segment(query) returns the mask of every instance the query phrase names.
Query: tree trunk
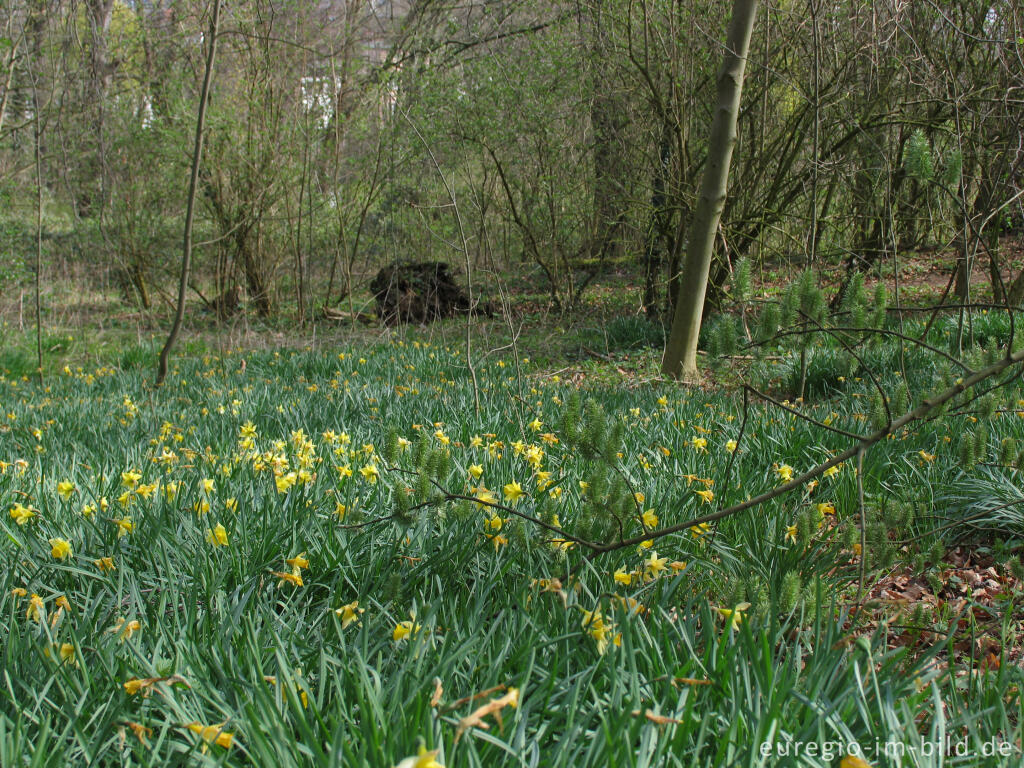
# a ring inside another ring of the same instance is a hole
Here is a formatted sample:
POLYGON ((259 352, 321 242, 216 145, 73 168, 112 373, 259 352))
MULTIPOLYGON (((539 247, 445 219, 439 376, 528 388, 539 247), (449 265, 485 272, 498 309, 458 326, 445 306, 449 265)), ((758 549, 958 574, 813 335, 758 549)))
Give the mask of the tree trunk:
POLYGON ((672 154, 671 129, 667 122, 663 126, 658 155, 658 163, 653 175, 650 219, 647 233, 645 259, 645 282, 642 303, 646 315, 650 321, 660 321, 658 306, 658 283, 661 272, 663 247, 669 238, 669 232, 671 215, 666 211, 666 201, 665 186, 672 154))
POLYGON ((718 77, 716 109, 712 123, 707 160, 704 170, 700 194, 689 229, 687 249, 672 326, 662 365, 662 372, 669 376, 691 380, 697 377, 697 345, 716 234, 725 202, 731 157, 737 136, 737 125, 746 59, 757 8, 757 0, 734 0, 732 16, 728 29, 724 61, 718 77))
POLYGON ((213 73, 219 28, 220 0, 213 0, 213 6, 210 27, 210 45, 207 57, 197 114, 196 131, 186 204, 186 214, 183 238, 183 254, 178 296, 175 315, 171 330, 159 357, 155 386, 160 388, 167 374, 169 357, 183 321, 185 300, 189 277, 192 246, 192 231, 194 215, 196 192, 199 181, 199 171, 201 163, 205 119, 213 73))

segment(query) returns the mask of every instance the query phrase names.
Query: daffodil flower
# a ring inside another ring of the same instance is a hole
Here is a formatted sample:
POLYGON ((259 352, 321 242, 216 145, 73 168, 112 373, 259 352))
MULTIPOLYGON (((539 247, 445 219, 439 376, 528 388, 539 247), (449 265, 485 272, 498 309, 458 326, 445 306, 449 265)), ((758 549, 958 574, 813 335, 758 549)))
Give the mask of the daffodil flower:
POLYGON ((426 750, 425 746, 421 745, 417 755, 404 758, 393 768, 445 768, 445 766, 436 760, 439 750, 426 750))
POLYGON ((358 607, 358 599, 342 606, 335 610, 335 614, 339 616, 341 620, 343 629, 348 627, 351 623, 359 621, 359 615, 365 612, 366 610, 358 607))
POLYGON ((666 565, 668 561, 667 557, 658 557, 657 552, 652 550, 651 554, 645 561, 645 573, 649 579, 657 578, 662 571, 666 569, 666 565))
POLYGON ((702 538, 710 531, 711 527, 709 523, 701 523, 695 526, 691 526, 690 531, 693 538, 700 539, 702 538))
POLYGON ((51 556, 55 559, 63 560, 72 556, 72 549, 70 544, 67 540, 60 538, 52 538, 48 540, 51 547, 51 556))
POLYGON ((295 569, 308 569, 309 565, 309 561, 305 556, 305 551, 296 556, 285 560, 286 564, 295 569))
POLYGON ((36 516, 36 511, 29 507, 26 507, 19 503, 15 503, 10 511, 10 515, 19 526, 25 525, 30 519, 36 516))
POLYGON ((271 571, 271 574, 279 578, 278 586, 281 587, 286 583, 292 584, 293 586, 302 587, 303 585, 303 581, 301 575, 295 572, 285 572, 271 571))
POLYGON ((728 622, 730 622, 733 629, 738 629, 740 625, 745 618, 745 611, 750 608, 749 602, 743 602, 731 609, 717 608, 714 610, 728 622))
POLYGON ((699 496, 703 499, 704 503, 710 503, 714 500, 714 495, 713 491, 705 489, 707 490, 694 490, 695 494, 699 496))
POLYGON ((393 631, 393 641, 398 642, 417 632, 421 629, 421 625, 414 622, 414 620, 405 620, 397 624, 393 631))
POLYGON ((497 503, 498 500, 492 491, 481 485, 470 490, 473 492, 479 506, 483 507, 488 505, 497 503))
POLYGON ((41 623, 45 611, 43 599, 37 594, 33 593, 30 598, 28 606, 26 610, 26 618, 41 623))
POLYGON ((506 499, 514 503, 525 494, 517 480, 503 486, 503 493, 506 499))
POLYGON ((210 744, 214 743, 224 748, 229 748, 233 745, 234 734, 224 730, 224 724, 216 725, 203 725, 198 722, 187 723, 185 727, 192 732, 200 736, 205 743, 210 744))
POLYGON ((141 626, 140 622, 136 620, 130 621, 126 621, 123 617, 119 617, 114 626, 109 628, 107 632, 118 635, 120 642, 124 642, 132 637, 135 632, 140 630, 141 626))
POLYGON ((228 546, 228 535, 226 530, 222 524, 218 523, 216 527, 212 529, 207 529, 206 534, 206 541, 215 547, 222 546, 228 546))

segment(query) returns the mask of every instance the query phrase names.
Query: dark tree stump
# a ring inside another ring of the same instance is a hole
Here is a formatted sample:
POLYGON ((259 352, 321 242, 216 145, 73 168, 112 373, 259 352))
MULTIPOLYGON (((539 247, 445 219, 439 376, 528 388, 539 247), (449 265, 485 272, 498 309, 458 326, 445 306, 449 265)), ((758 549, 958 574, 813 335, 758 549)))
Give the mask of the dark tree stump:
POLYGON ((382 268, 369 285, 376 301, 378 315, 385 324, 390 325, 413 322, 428 323, 436 319, 450 317, 468 312, 470 308, 468 298, 450 274, 450 266, 444 262, 430 262, 400 263, 396 262, 382 268))
POLYGON ((242 291, 241 286, 236 284, 232 287, 228 288, 220 295, 213 299, 211 307, 222 320, 233 316, 241 309, 242 291))

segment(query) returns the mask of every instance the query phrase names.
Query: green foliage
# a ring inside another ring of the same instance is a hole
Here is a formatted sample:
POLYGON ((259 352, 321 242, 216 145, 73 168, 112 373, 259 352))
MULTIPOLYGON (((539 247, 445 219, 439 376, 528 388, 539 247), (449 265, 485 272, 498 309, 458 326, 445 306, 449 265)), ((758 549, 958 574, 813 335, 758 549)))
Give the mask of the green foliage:
MULTIPOLYGON (((6 623, 5 690, 0 699, 0 758, 10 763, 18 749, 59 764, 163 763, 204 757, 199 739, 182 723, 220 724, 236 736, 232 748, 210 745, 204 758, 231 765, 396 764, 424 739, 445 764, 517 765, 531 751, 553 766, 630 764, 641 744, 649 764, 725 766, 757 758, 761 734, 783 722, 794 738, 820 739, 824 706, 837 714, 825 735, 867 743, 879 738, 919 744, 921 712, 969 735, 1018 732, 1004 701, 1022 682, 1012 665, 979 673, 987 684, 964 692, 955 671, 940 674, 931 654, 893 650, 882 631, 850 644, 844 602, 859 572, 858 486, 848 463, 812 491, 783 497, 747 513, 584 561, 584 550, 500 507, 544 520, 570 534, 607 542, 651 532, 643 517, 649 510, 662 526, 682 523, 777 486, 783 462, 802 472, 847 441, 775 410, 752 407, 740 448, 731 454, 726 441, 738 438, 739 404, 727 394, 611 388, 589 391, 537 376, 536 428, 507 407, 515 382, 496 364, 478 371, 483 409, 476 416, 468 373, 459 373, 459 351, 396 342, 340 357, 319 353, 247 353, 245 369, 236 355, 182 361, 163 389, 151 391, 142 370, 91 369, 51 378, 46 392, 11 377, 1 380, 9 438, 0 447, 3 553, 11 566, 0 573, 6 623), (519 708, 504 711, 504 730, 468 730, 455 745, 455 724, 480 703, 469 702, 440 717, 429 701, 440 678, 443 706, 501 684, 520 689, 519 708), (26 617, 28 595, 36 593, 52 616, 57 594, 67 595, 72 609, 53 626, 26 617), (149 697, 125 692, 126 681, 179 673, 191 687, 158 683, 149 697), (598 610, 615 631, 603 653, 582 612, 598 610), (277 577, 299 553, 308 561, 299 587, 277 577), (130 721, 154 730, 147 746, 118 730, 130 721), (631 713, 648 708, 681 722, 663 728, 631 713), (111 631, 120 617, 141 625, 124 643, 111 631), (8 512, 18 502, 40 511, 22 526, 8 512), (68 539, 74 555, 54 560, 49 538, 68 539), (72 644, 79 666, 54 661, 61 643, 72 644), (684 697, 672 678, 708 680, 684 697), (355 601, 362 610, 347 627, 338 611, 355 601), (223 524, 228 545, 213 545, 206 531, 223 524), (397 642, 393 632, 406 620, 420 628, 397 642), (721 612, 751 603, 735 626, 721 612), (865 693, 863 671, 870 667, 877 695, 865 693), (480 503, 484 484, 502 507, 480 503), (65 478, 75 486, 68 500, 56 491, 65 478), (93 561, 108 555, 116 570, 102 571, 93 561), (121 517, 131 517, 132 531, 119 537, 121 517), (592 739, 607 724, 615 738, 592 739), (523 496, 503 490, 516 481, 523 496), (138 488, 160 483, 147 497, 138 488)), ((1019 419, 996 410, 965 431, 956 412, 872 449, 864 471, 868 573, 902 558, 937 561, 935 530, 951 541, 972 535, 1024 538, 1015 469, 980 466, 966 475, 943 436, 955 425, 965 445, 1016 446, 1019 419)), ((845 430, 863 429, 870 384, 840 382, 860 397, 805 406, 845 430)))
POLYGON ((649 348, 663 348, 665 340, 665 328, 659 324, 652 322, 645 317, 634 316, 630 316, 613 318, 604 329, 604 335, 608 352, 649 348))
POLYGON ((905 157, 905 166, 908 173, 913 177, 921 181, 930 181, 934 176, 934 170, 931 145, 926 135, 922 129, 919 128, 913 131, 906 144, 905 157))

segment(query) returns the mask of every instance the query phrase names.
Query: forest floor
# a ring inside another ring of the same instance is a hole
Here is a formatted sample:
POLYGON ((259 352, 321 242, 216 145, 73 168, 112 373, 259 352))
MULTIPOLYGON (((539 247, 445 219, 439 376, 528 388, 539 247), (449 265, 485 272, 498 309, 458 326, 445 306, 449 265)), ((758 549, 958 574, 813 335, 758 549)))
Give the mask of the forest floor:
MULTIPOLYGON (((899 327, 931 348, 864 341, 855 362, 825 336, 806 350, 777 345, 706 367, 706 386, 686 389, 659 376, 663 330, 641 317, 636 281, 614 273, 598 280, 572 315, 558 316, 524 274, 508 281, 514 308, 498 318, 472 320, 472 376, 466 364, 466 319, 395 329, 316 323, 303 330, 242 317, 226 324, 193 310, 165 388, 150 384, 167 317, 136 312, 108 293, 45 297, 44 383, 35 384, 35 336, 25 302, 5 297, 0 370, 0 554, 13 566, 0 575, 7 633, 0 717, 0 764, 35 753, 39 764, 159 764, 179 759, 230 764, 363 764, 388 768, 423 744, 447 765, 786 765, 780 745, 819 744, 800 764, 832 768, 839 755, 862 750, 872 767, 906 765, 885 751, 891 743, 925 766, 927 744, 966 744, 965 765, 1004 766, 1008 756, 984 751, 991 741, 1020 761, 1024 700, 1024 524, 1020 478, 1024 441, 1024 386, 1012 377, 977 401, 966 397, 871 446, 859 473, 855 459, 751 510, 704 526, 686 522, 773 489, 825 461, 879 425, 878 389, 915 402, 955 376, 933 350, 948 348, 957 317, 945 314, 929 326, 916 312, 899 327), (589 553, 585 541, 613 542, 649 534, 654 538, 603 554, 589 553), (741 396, 740 383, 785 403, 741 396), (656 537, 657 528, 684 523, 679 531, 656 537), (823 742, 843 745, 826 759, 823 742), (792 399, 798 379, 807 397, 792 399)), ((927 305, 940 295, 953 265, 923 256, 903 266, 907 304, 927 305)), ((1006 314, 979 309, 964 357, 976 369, 1010 338, 1006 314)), ((776 297, 793 273, 766 271, 759 291, 776 297)), ((979 298, 988 273, 978 268, 979 298)))

